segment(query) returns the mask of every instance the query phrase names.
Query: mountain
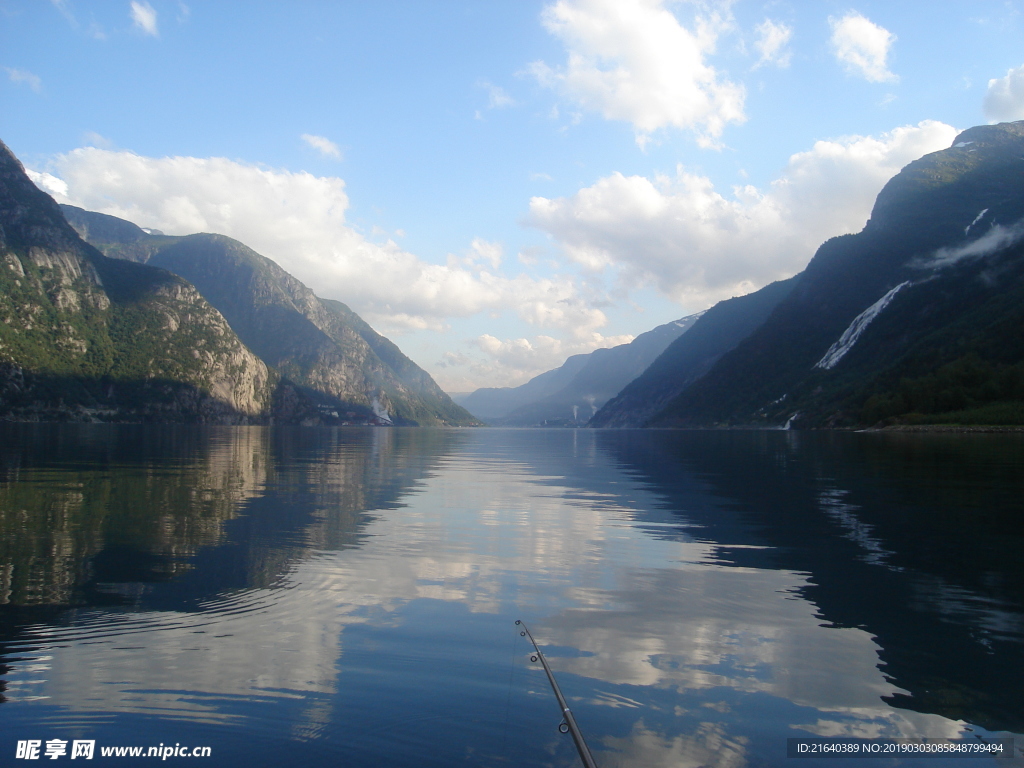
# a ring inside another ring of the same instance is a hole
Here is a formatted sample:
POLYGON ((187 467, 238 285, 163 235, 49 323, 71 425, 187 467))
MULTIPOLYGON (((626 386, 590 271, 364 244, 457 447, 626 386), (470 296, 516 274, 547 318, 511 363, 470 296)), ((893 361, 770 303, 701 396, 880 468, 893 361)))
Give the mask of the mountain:
POLYGON ((958 136, 952 146, 911 163, 887 183, 878 196, 870 218, 860 233, 833 238, 821 246, 786 298, 760 327, 646 423, 655 426, 762 425, 851 426, 893 422, 1024 423, 1024 121, 971 128, 958 136))
POLYGON ((642 372, 673 342, 688 332, 700 314, 667 323, 641 334, 629 343, 572 356, 560 367, 539 375, 517 388, 483 388, 461 399, 460 403, 477 416, 497 426, 575 426, 585 424, 599 408, 642 372))
POLYGON ((641 427, 692 383, 708 372, 717 361, 764 322, 779 303, 790 293, 797 277, 773 283, 753 293, 720 302, 703 313, 688 332, 674 340, 650 365, 647 369, 600 409, 589 422, 589 427, 641 427))
POLYGON ((455 398, 457 402, 479 418, 490 423, 502 418, 513 410, 549 396, 564 388, 586 364, 589 354, 577 354, 569 357, 562 366, 538 375, 519 387, 482 388, 455 398))
POLYGON ((186 281, 162 269, 108 258, 82 240, 67 222, 57 204, 30 181, 16 156, 0 141, 0 418, 24 420, 128 420, 242 422, 258 419, 269 410, 277 376, 238 339, 224 318, 186 281))
POLYGON ((190 281, 208 301, 222 313, 239 337, 263 360, 299 391, 299 402, 292 397, 278 403, 282 418, 307 422, 372 421, 400 424, 443 425, 471 425, 479 422, 453 402, 424 371, 342 302, 318 298, 311 290, 272 261, 239 242, 219 234, 197 234, 181 237, 150 234, 128 221, 64 205, 64 214, 77 231, 108 256, 162 267, 190 281), (313 402, 313 408, 301 404, 302 399, 313 402))

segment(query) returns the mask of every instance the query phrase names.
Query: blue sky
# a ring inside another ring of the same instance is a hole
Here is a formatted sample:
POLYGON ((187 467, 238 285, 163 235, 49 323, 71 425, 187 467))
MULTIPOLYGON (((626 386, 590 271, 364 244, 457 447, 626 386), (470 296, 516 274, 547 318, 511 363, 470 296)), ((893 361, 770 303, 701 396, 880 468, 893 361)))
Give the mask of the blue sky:
POLYGON ((346 301, 452 391, 520 383, 573 354, 612 344, 800 270, 824 238, 861 229, 878 190, 899 168, 922 154, 948 146, 957 128, 1024 117, 1024 5, 1020 2, 695 3, 648 0, 559 0, 555 2, 260 3, 104 2, 0 0, 0 136, 56 198, 175 234, 214 230, 237 238, 284 266, 321 295, 346 301))

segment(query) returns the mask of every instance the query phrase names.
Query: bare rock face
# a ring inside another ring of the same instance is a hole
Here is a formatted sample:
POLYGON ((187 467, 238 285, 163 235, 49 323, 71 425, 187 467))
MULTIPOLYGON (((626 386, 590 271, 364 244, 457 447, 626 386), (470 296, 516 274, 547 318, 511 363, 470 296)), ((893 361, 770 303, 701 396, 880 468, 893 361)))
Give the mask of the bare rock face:
POLYGON ((55 202, 29 180, 20 164, 6 146, 0 142, 0 418, 40 420, 123 420, 243 422, 263 419, 268 413, 277 376, 242 343, 223 317, 185 280, 161 269, 107 258, 79 238, 55 202))

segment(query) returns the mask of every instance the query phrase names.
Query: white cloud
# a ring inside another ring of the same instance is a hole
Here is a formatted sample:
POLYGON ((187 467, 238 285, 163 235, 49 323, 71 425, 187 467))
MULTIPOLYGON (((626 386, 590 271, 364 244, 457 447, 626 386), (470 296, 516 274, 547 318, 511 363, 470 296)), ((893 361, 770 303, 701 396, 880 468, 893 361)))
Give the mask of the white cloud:
POLYGON ((26 84, 34 91, 38 93, 42 91, 42 82, 40 77, 26 70, 6 67, 4 69, 8 74, 10 81, 16 84, 26 84))
MULTIPOLYGON (((69 6, 67 0, 51 0, 52 4, 65 19, 74 30, 79 31, 81 26, 74 15, 69 6)), ((97 40, 106 40, 107 36, 102 26, 93 19, 85 30, 85 34, 97 40)))
POLYGON ((130 14, 135 26, 145 34, 158 37, 157 12, 146 0, 139 1, 133 0, 130 4, 130 14))
POLYGON ((543 10, 542 21, 547 30, 561 39, 569 53, 565 66, 556 69, 541 61, 531 63, 530 70, 542 85, 556 89, 586 109, 602 114, 607 119, 632 123, 638 143, 642 146, 655 131, 671 127, 695 131, 701 145, 713 145, 727 124, 745 121, 743 110, 745 94, 743 87, 725 79, 704 59, 713 52, 718 38, 731 24, 718 11, 696 17, 691 31, 659 0, 559 0, 543 10))
POLYGON ((486 262, 492 269, 497 270, 502 263, 503 249, 500 243, 492 243, 480 238, 476 238, 471 242, 471 247, 480 260, 486 262))
POLYGON ((67 184, 62 180, 48 173, 42 172, 37 172, 26 168, 26 173, 34 184, 42 190, 54 197, 60 202, 65 202, 68 191, 67 184))
POLYGON ((569 197, 553 199, 533 197, 527 223, 548 232, 571 258, 589 270, 613 272, 627 288, 652 282, 667 296, 694 310, 731 296, 743 294, 802 269, 817 248, 828 237, 861 230, 882 185, 906 164, 929 152, 950 146, 957 129, 931 120, 917 125, 898 128, 877 138, 856 136, 817 142, 811 150, 793 155, 780 177, 763 190, 750 186, 736 187, 729 198, 719 193, 708 178, 687 172, 681 165, 674 176, 641 177, 612 174, 569 197))
POLYGON ((486 80, 481 79, 477 81, 477 86, 487 91, 488 95, 488 108, 497 109, 513 106, 516 104, 515 100, 501 87, 493 84, 486 80))
POLYGON ((1024 65, 1014 69, 1010 69, 1005 77, 989 80, 983 106, 985 116, 991 122, 1014 121, 1024 119, 1024 65))
POLYGON ((302 134, 300 138, 308 145, 325 156, 337 159, 342 159, 342 153, 338 145, 325 137, 308 134, 302 134))
POLYGON ((66 0, 51 0, 51 4, 60 12, 72 27, 77 28, 78 24, 77 21, 69 7, 66 0))
POLYGON ((443 329, 450 319, 486 312, 511 311, 530 324, 583 338, 606 323, 605 315, 580 297, 572 279, 566 275, 540 279, 521 275, 509 278, 494 271, 502 256, 501 244, 476 239, 463 260, 452 258, 445 265, 426 262, 388 239, 381 243, 370 241, 346 222, 345 214, 349 204, 343 179, 257 167, 222 158, 169 157, 152 159, 124 151, 82 148, 54 158, 50 174, 36 174, 36 179, 63 202, 115 216, 174 235, 213 231, 233 237, 272 259, 323 297, 341 299, 388 333, 408 329, 443 329))
POLYGON ((942 268, 956 263, 964 259, 985 257, 1010 247, 1024 239, 1024 220, 1020 220, 1009 226, 994 224, 986 233, 974 240, 960 247, 941 248, 936 251, 931 259, 919 261, 914 265, 920 267, 942 268))
POLYGON ((115 144, 109 139, 96 132, 89 131, 83 134, 83 141, 89 145, 92 146, 104 149, 111 149, 115 144))
POLYGON ((774 22, 768 18, 755 28, 758 36, 754 46, 759 55, 759 59, 754 66, 755 69, 765 65, 772 64, 781 68, 789 67, 792 52, 786 48, 792 37, 792 29, 786 24, 774 22))
POLYGON ((891 46, 897 39, 895 35, 856 12, 851 12, 839 20, 830 16, 829 22, 832 29, 831 42, 835 56, 844 66, 848 72, 862 76, 870 82, 895 81, 899 78, 888 69, 887 59, 891 46))

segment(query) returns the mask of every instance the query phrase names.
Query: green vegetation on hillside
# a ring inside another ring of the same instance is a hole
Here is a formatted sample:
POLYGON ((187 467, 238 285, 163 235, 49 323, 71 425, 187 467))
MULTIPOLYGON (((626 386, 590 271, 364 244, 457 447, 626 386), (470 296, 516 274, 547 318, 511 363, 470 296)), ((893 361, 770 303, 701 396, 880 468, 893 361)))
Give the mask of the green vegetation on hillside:
POLYGON ((919 424, 929 423, 950 424, 1024 424, 1024 362, 1010 365, 984 360, 972 353, 941 367, 936 372, 913 378, 903 378, 895 389, 870 396, 864 405, 860 420, 864 423, 873 424, 881 422, 919 424))
POLYGON ((54 420, 69 419, 92 420, 235 421, 259 418, 269 405, 275 381, 273 375, 239 340, 220 316, 188 283, 164 270, 105 257, 81 239, 68 224, 56 203, 29 180, 17 159, 0 142, 0 416, 6 419, 54 420))

